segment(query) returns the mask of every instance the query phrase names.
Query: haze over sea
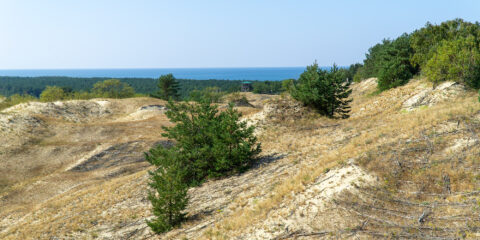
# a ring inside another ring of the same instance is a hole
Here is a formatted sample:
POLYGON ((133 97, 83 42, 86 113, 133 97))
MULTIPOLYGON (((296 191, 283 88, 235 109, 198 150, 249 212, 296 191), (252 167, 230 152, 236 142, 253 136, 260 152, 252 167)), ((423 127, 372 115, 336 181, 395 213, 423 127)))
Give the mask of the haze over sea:
POLYGON ((115 69, 38 69, 0 70, 0 76, 15 76, 26 77, 49 76, 87 77, 100 77, 123 78, 157 78, 161 75, 171 73, 177 78, 182 79, 195 79, 202 80, 213 79, 236 80, 260 80, 264 81, 269 80, 282 80, 292 78, 297 79, 301 73, 305 70, 305 67, 270 67, 266 68, 159 68, 115 69))

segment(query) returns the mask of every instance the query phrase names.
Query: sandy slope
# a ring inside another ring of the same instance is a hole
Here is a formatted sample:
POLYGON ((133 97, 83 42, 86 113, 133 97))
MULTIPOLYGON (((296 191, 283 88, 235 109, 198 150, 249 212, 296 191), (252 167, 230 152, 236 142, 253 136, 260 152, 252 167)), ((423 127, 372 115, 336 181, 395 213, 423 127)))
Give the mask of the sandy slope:
POLYGON ((252 95, 247 95, 256 108, 246 107, 239 108, 260 127, 257 132, 264 151, 257 166, 244 174, 209 182, 190 190, 189 219, 181 227, 163 235, 154 235, 144 223, 151 215, 147 194, 148 165, 142 160, 141 153, 154 144, 163 143, 158 127, 169 124, 163 113, 163 102, 151 99, 104 100, 27 106, 19 106, 0 116, 0 125, 15 130, 2 132, 10 141, 1 148, 0 168, 5 186, 1 194, 0 239, 204 239, 383 238, 400 236, 404 238, 466 237, 474 239, 477 235, 476 202, 478 185, 475 171, 480 167, 472 156, 478 155, 477 123, 480 118, 476 94, 468 92, 454 84, 446 84, 440 89, 433 90, 424 80, 414 80, 405 86, 375 95, 375 78, 353 85, 352 115, 350 119, 338 120, 319 117, 287 98, 252 95), (64 105, 79 104, 86 113, 66 112, 64 105))

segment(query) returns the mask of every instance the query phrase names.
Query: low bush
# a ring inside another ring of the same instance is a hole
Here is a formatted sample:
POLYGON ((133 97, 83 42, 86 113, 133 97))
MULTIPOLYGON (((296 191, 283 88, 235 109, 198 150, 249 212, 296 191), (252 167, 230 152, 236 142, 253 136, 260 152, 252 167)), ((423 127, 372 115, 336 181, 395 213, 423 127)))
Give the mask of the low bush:
POLYGON ((14 95, 2 99, 2 97, 0 97, 0 110, 22 103, 38 100, 38 99, 32 96, 27 94, 23 95, 18 94, 14 94, 14 95))

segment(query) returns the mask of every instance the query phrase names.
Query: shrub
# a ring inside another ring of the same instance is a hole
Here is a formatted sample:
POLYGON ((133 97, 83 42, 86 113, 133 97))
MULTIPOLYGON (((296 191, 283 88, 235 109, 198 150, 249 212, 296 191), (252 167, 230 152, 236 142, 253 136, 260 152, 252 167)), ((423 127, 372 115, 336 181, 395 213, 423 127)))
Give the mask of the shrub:
POLYGON ((353 81, 357 83, 362 81, 363 80, 367 78, 367 77, 365 73, 365 69, 364 67, 360 67, 356 72, 353 77, 353 81))
POLYGON ((334 117, 334 115, 338 115, 343 118, 347 118, 350 110, 349 103, 352 101, 348 98, 351 93, 351 89, 349 89, 350 81, 346 81, 340 74, 336 65, 334 64, 330 70, 326 71, 319 68, 316 62, 312 65, 307 67, 307 69, 302 73, 290 92, 292 97, 297 100, 301 101, 304 105, 312 107, 319 111, 320 114, 330 117, 334 117))
POLYGON ((411 58, 411 62, 417 66, 424 67, 433 56, 443 41, 453 41, 459 38, 465 38, 472 36, 476 39, 480 39, 480 23, 474 23, 466 22, 462 19, 456 19, 443 22, 439 25, 434 25, 428 22, 424 27, 413 32, 411 39, 411 45, 414 51, 414 53, 411 58))
POLYGON ((241 106, 248 107, 253 107, 253 106, 248 100, 245 95, 240 93, 241 92, 234 92, 226 97, 226 101, 230 104, 233 104, 233 106, 237 106, 237 107, 241 106))
POLYGON ((109 79, 102 82, 98 82, 94 84, 92 91, 93 93, 96 97, 115 98, 124 98, 133 97, 135 93, 134 89, 129 85, 126 83, 124 83, 117 79, 109 79))
POLYGON ((0 110, 22 103, 33 101, 38 99, 32 96, 27 94, 23 95, 18 94, 14 94, 14 95, 4 98, 3 97, 3 101, 0 101, 0 110))
POLYGON ((194 90, 190 92, 189 100, 200 102, 203 100, 206 100, 212 103, 218 103, 222 100, 221 99, 225 94, 225 92, 221 91, 220 88, 216 87, 208 87, 202 90, 194 90))
POLYGON ((257 82, 253 82, 252 86, 253 88, 253 93, 262 94, 277 94, 281 92, 282 84, 282 82, 278 81, 259 81, 257 82))
POLYGON ((480 65, 480 52, 477 46, 474 38, 471 36, 467 38, 459 38, 453 41, 442 41, 440 45, 433 54, 433 55, 426 63, 424 71, 429 80, 437 84, 440 82, 447 80, 462 82, 471 87, 476 88, 480 88, 480 73, 479 69, 480 65))
POLYGON ((289 92, 292 88, 294 85, 295 80, 293 79, 287 79, 282 81, 282 86, 281 90, 285 92, 289 92))
POLYGON ((475 88, 480 88, 480 48, 479 44, 480 34, 480 23, 474 23, 466 22, 461 19, 449 20, 438 25, 434 25, 427 23, 425 27, 415 31, 412 35, 411 39, 411 43, 414 53, 411 58, 411 62, 417 66, 419 66, 428 79, 436 84, 446 80, 451 80, 463 83, 468 86, 475 88))
POLYGON ((91 99, 96 97, 95 94, 85 91, 82 91, 78 92, 73 92, 71 95, 71 97, 72 99, 83 100, 91 99))
POLYGON ((55 86, 47 86, 44 91, 40 94, 40 100, 46 102, 50 102, 59 100, 63 100, 66 98, 66 94, 63 88, 62 88, 55 86))
POLYGON ((149 198, 152 204, 156 219, 146 222, 157 233, 167 231, 182 221, 185 215, 184 210, 188 201, 186 194, 188 186, 198 185, 207 178, 213 178, 245 171, 253 162, 255 156, 262 150, 254 134, 254 126, 247 127, 247 122, 240 121, 241 113, 233 109, 232 103, 224 112, 219 112, 217 105, 213 105, 206 99, 198 103, 177 103, 169 101, 166 114, 170 121, 176 125, 172 127, 164 127, 165 133, 162 135, 176 141, 176 145, 172 147, 158 146, 146 153, 146 159, 158 168, 151 175, 150 187, 154 189, 157 193, 150 193, 149 198))

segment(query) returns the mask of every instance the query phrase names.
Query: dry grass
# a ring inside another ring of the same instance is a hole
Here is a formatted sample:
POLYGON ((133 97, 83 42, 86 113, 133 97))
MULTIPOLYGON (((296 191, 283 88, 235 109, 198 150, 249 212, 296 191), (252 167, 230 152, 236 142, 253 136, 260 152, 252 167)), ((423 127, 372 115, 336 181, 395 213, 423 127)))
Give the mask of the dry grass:
MULTIPOLYGON (((470 192, 478 189, 480 176, 474 172, 478 168, 479 158, 478 147, 470 147, 461 151, 464 157, 461 165, 452 160, 456 153, 443 152, 455 139, 476 138, 480 107, 476 93, 469 92, 454 100, 411 112, 402 111, 401 106, 403 102, 414 94, 416 89, 430 86, 421 80, 415 80, 408 85, 373 96, 369 94, 357 96, 352 105, 352 118, 344 120, 334 120, 322 118, 288 122, 267 127, 261 139, 265 149, 288 152, 290 161, 302 164, 301 170, 287 175, 274 188, 271 194, 265 196, 255 204, 241 208, 204 233, 204 239, 216 238, 221 239, 235 236, 266 220, 275 208, 306 189, 328 169, 346 163, 349 159, 353 159, 380 178, 383 183, 381 188, 393 193, 400 199, 403 191, 414 192, 422 191, 433 194, 442 192, 445 187, 442 180, 446 174, 450 177, 451 192, 470 192), (408 170, 398 170, 397 162, 393 160, 400 151, 405 151, 409 149, 421 149, 419 153, 404 156, 400 164, 408 164, 409 160, 432 150, 427 165, 417 165, 408 170), (446 124, 454 122, 463 126, 441 135, 434 133, 446 124), (404 182, 414 182, 413 186, 402 184, 404 182), (421 140, 418 144, 415 140, 421 140)), ((238 199, 236 204, 242 206, 246 199, 238 199)))
MULTIPOLYGON (((285 154, 283 159, 265 165, 264 169, 255 169, 243 175, 208 183, 192 191, 191 211, 196 217, 170 233, 159 237, 180 239, 184 237, 196 239, 264 238, 256 232, 268 233, 271 229, 278 229, 270 239, 284 231, 281 226, 271 225, 274 218, 288 219, 291 215, 283 210, 295 211, 298 203, 297 197, 308 191, 331 169, 354 163, 361 166, 379 179, 379 186, 356 187, 357 193, 344 192, 325 202, 326 210, 309 219, 316 224, 312 229, 317 232, 327 231, 330 237, 345 238, 356 236, 363 238, 428 238, 437 236, 447 238, 460 237, 475 238, 478 231, 478 205, 474 201, 480 196, 474 192, 480 189, 478 134, 477 130, 480 125, 480 107, 476 93, 466 92, 453 99, 428 107, 421 107, 411 112, 402 110, 402 103, 429 85, 424 80, 416 79, 407 85, 381 93, 374 93, 375 89, 370 86, 354 92, 351 119, 330 119, 306 112, 286 98, 271 100, 282 111, 274 111, 262 127, 259 137, 265 155, 276 153, 285 154), (218 194, 225 199, 221 206, 208 205, 218 194), (427 210, 432 211, 425 222, 418 224, 418 218, 427 210), (293 108, 298 114, 291 118, 288 114, 293 108)), ((13 239, 32 236, 44 237, 57 236, 65 238, 113 238, 112 231, 121 232, 133 223, 138 224, 138 229, 145 230, 143 219, 150 216, 149 203, 144 201, 146 194, 146 171, 144 167, 136 173, 110 179, 98 179, 86 182, 38 205, 29 206, 29 213, 19 224, 9 228, 7 233, 0 231, 0 237, 13 239)), ((123 142, 132 137, 145 140, 153 140, 157 135, 152 134, 148 124, 165 120, 160 117, 132 122, 85 123, 104 129, 122 129, 123 136, 111 141, 123 142)), ((248 101, 257 106, 269 104, 267 98, 247 93, 248 101)), ((43 146, 61 146, 61 138, 52 138, 38 143, 43 146)), ((258 109, 250 108, 239 108, 247 116, 257 113, 258 109)), ((24 189, 31 181, 17 184, 16 189, 24 189)), ((84 177, 102 176, 102 171, 84 177)), ((145 238, 156 238, 146 231, 145 238)), ((307 199, 299 205, 312 204, 307 199)))

